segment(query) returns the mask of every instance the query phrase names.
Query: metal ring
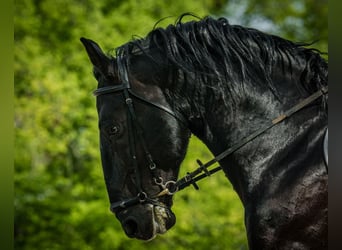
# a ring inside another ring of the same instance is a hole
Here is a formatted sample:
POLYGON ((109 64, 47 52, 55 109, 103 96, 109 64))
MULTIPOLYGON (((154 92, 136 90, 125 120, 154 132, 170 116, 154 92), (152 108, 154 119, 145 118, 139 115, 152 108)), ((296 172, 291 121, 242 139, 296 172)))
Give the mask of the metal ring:
POLYGON ((139 198, 139 202, 141 203, 146 201, 147 197, 147 194, 145 192, 142 192, 138 193, 137 197, 139 198))
POLYGON ((156 169, 156 164, 154 162, 150 162, 152 163, 149 165, 150 170, 152 170, 156 169))
POLYGON ((165 183, 165 187, 168 191, 168 195, 172 195, 176 193, 178 190, 178 185, 177 187, 176 182, 171 180, 172 181, 168 181, 165 183))

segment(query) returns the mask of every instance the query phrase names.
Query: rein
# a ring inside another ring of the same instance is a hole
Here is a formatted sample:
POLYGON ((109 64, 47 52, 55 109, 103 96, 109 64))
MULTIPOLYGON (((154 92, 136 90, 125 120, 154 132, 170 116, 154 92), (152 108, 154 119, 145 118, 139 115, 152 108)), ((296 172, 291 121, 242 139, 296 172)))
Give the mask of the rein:
MULTIPOLYGON (((328 86, 325 86, 300 102, 279 116, 274 119, 270 121, 263 127, 257 130, 253 133, 246 137, 240 140, 240 141, 212 159, 204 164, 200 160, 196 160, 199 166, 195 171, 189 173, 185 176, 177 181, 175 184, 177 188, 177 192, 192 184, 197 191, 199 188, 196 182, 215 173, 220 170, 222 170, 222 166, 218 166, 212 170, 208 170, 208 168, 226 157, 230 155, 254 139, 273 127, 288 118, 308 105, 320 97, 328 93, 328 86), (204 174, 200 173, 204 172, 204 174)), ((166 189, 163 194, 161 191, 160 195, 164 195, 164 193, 168 193, 166 189)))
POLYGON ((126 208, 141 203, 148 203, 161 206, 165 206, 157 198, 167 195, 173 195, 177 192, 191 185, 198 191, 199 188, 196 182, 223 169, 220 165, 210 170, 208 168, 230 155, 254 139, 291 116, 305 107, 320 97, 328 93, 328 87, 326 86, 317 91, 277 117, 267 123, 267 124, 241 140, 209 161, 203 164, 200 160, 196 160, 199 166, 196 170, 189 172, 182 178, 176 181, 171 180, 164 183, 162 177, 158 176, 156 172, 156 166, 151 155, 148 150, 144 139, 142 135, 142 131, 135 114, 132 97, 136 98, 144 103, 167 113, 182 123, 187 126, 188 122, 186 118, 177 114, 172 110, 157 103, 149 101, 133 92, 131 88, 128 76, 127 65, 122 61, 120 57, 117 57, 117 61, 119 76, 122 82, 120 85, 103 87, 96 89, 93 93, 96 97, 107 94, 122 92, 124 96, 127 107, 128 127, 128 131, 133 131, 133 134, 129 133, 129 141, 132 161, 133 163, 138 194, 134 197, 128 198, 112 203, 110 208, 112 212, 116 212, 120 209, 126 208), (149 164, 149 169, 154 179, 155 184, 161 188, 160 192, 150 197, 144 192, 141 186, 141 182, 135 149, 136 147, 136 138, 140 139, 147 159, 149 164))

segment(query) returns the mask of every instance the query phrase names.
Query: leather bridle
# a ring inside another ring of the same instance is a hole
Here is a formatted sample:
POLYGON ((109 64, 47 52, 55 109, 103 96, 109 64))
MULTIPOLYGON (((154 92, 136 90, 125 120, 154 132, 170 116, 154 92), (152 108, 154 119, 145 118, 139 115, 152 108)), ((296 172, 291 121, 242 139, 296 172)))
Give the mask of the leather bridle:
POLYGON ((148 105, 161 110, 172 116, 187 127, 188 123, 186 118, 166 107, 146 99, 133 92, 130 84, 126 62, 122 58, 118 56, 116 61, 118 68, 118 76, 122 83, 118 85, 97 88, 93 93, 96 97, 107 94, 118 93, 123 93, 127 110, 127 121, 130 151, 133 168, 135 175, 135 184, 138 192, 135 197, 128 198, 112 203, 110 207, 111 211, 116 212, 122 209, 142 203, 148 203, 161 206, 165 206, 157 198, 167 195, 172 195, 188 186, 193 185, 195 189, 198 189, 197 181, 198 181, 215 173, 223 168, 218 166, 210 170, 208 169, 219 161, 232 154, 239 149, 274 126, 278 124, 320 97, 328 93, 328 86, 325 86, 297 104, 276 118, 272 120, 267 124, 241 140, 218 155, 211 160, 204 164, 200 160, 196 160, 199 166, 195 171, 188 173, 182 178, 176 181, 170 180, 164 182, 163 178, 157 174, 157 168, 152 156, 147 148, 141 127, 139 126, 133 103, 133 99, 137 99, 148 105), (141 178, 138 166, 136 152, 136 140, 139 139, 144 151, 144 153, 148 162, 148 166, 155 184, 161 188, 160 192, 154 195, 150 196, 143 190, 141 183, 141 178))
POLYGON ((125 101, 124 100, 127 110, 127 118, 128 136, 130 152, 130 155, 133 167, 133 171, 135 175, 135 184, 138 191, 137 195, 134 197, 128 198, 112 203, 110 207, 111 211, 115 212, 121 209, 141 203, 149 203, 161 206, 166 206, 159 202, 157 197, 163 196, 159 193, 151 198, 143 189, 141 183, 141 178, 137 160, 136 147, 137 143, 137 139, 140 141, 146 158, 148 162, 148 167, 153 179, 154 183, 161 188, 163 195, 173 195, 177 190, 176 181, 171 180, 164 182, 163 178, 157 174, 157 168, 152 156, 148 149, 144 138, 142 129, 138 121, 132 100, 137 99, 148 105, 161 110, 164 112, 169 114, 182 123, 186 125, 187 123, 186 119, 179 114, 177 114, 170 109, 157 103, 145 99, 132 91, 128 76, 126 63, 121 60, 120 57, 117 57, 118 73, 122 83, 118 85, 102 87, 95 90, 93 93, 96 97, 107 94, 122 93, 125 101), (166 194, 165 190, 169 190, 166 194))

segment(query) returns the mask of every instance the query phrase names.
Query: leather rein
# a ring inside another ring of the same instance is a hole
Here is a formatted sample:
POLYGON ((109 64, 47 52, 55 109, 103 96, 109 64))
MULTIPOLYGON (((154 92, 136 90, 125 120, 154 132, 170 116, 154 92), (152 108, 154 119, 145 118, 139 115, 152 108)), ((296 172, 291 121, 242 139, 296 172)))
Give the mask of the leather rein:
POLYGON ((164 182, 163 178, 157 174, 157 168, 150 153, 147 148, 143 135, 141 127, 138 123, 133 104, 133 99, 137 99, 148 105, 161 110, 172 116, 180 122, 187 126, 188 122, 186 118, 176 113, 170 109, 157 103, 148 100, 140 96, 132 91, 130 84, 126 62, 123 62, 120 57, 117 57, 118 72, 119 78, 122 82, 120 85, 101 87, 92 92, 96 97, 107 94, 118 93, 123 93, 127 110, 127 122, 130 150, 135 176, 135 183, 139 193, 134 197, 128 198, 112 203, 110 207, 112 212, 142 203, 147 203, 164 206, 157 198, 167 195, 173 195, 177 192, 191 185, 197 190, 199 189, 197 182, 223 169, 220 165, 210 170, 209 168, 233 153, 254 139, 291 116, 295 113, 302 109, 322 96, 328 94, 328 86, 324 87, 298 103, 294 106, 266 124, 265 126, 260 128, 248 136, 244 137, 237 143, 227 149, 209 161, 203 164, 200 160, 197 160, 199 167, 193 171, 188 173, 182 178, 176 181, 171 180, 164 182), (149 169, 154 179, 154 183, 160 187, 161 191, 151 197, 142 189, 136 154, 136 138, 140 140, 146 157, 148 161, 149 169))

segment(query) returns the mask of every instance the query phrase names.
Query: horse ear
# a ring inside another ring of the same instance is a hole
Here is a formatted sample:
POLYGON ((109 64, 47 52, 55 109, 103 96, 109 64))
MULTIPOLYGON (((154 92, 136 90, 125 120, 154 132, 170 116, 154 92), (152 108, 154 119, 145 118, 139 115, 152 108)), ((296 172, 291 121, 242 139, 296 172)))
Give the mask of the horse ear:
POLYGON ((110 62, 110 60, 103 52, 99 45, 95 42, 89 39, 83 38, 84 37, 80 38, 80 40, 83 44, 87 52, 88 56, 92 63, 94 67, 98 68, 102 73, 106 74, 108 69, 108 66, 110 62))

